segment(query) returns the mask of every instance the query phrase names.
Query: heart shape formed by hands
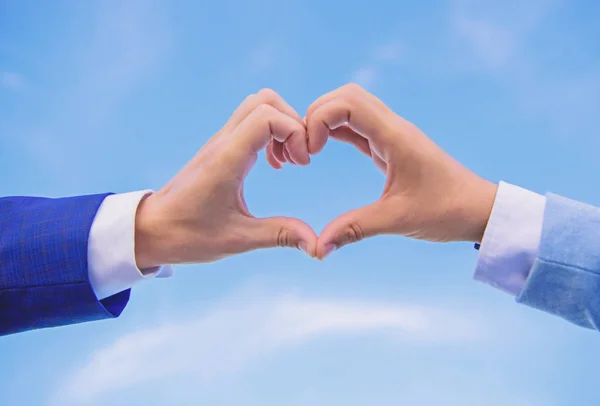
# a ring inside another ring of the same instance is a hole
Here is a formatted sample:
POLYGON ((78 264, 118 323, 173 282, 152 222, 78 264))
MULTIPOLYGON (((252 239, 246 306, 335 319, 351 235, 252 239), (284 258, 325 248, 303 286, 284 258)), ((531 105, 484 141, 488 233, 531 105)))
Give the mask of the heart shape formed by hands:
MULTIPOLYGON (((343 214, 329 223, 318 237, 315 255, 321 259, 341 246, 380 234, 397 234, 419 239, 439 242, 456 241, 480 241, 492 206, 495 193, 495 185, 479 177, 448 155, 415 126, 397 115, 379 99, 359 86, 351 83, 318 98, 308 109, 305 121, 307 129, 309 154, 315 154, 321 151, 329 138, 348 143, 372 159, 374 163, 386 176, 386 182, 381 197, 374 203, 343 214)), ((285 162, 295 164, 293 145, 285 144, 273 139, 267 149, 267 160, 277 170, 285 162)))
POLYGON ((379 99, 359 86, 350 84, 321 96, 308 108, 305 120, 274 91, 267 90, 251 95, 239 106, 225 125, 167 185, 141 203, 136 218, 136 257, 141 268, 164 264, 209 262, 231 255, 262 248, 285 246, 300 248, 310 256, 322 259, 340 246, 380 234, 395 234, 433 241, 481 241, 496 192, 496 185, 479 177, 448 155, 415 126, 397 115, 379 99), (330 222, 318 237, 309 225, 298 219, 284 217, 256 218, 250 214, 243 196, 243 181, 256 160, 258 152, 266 147, 267 162, 278 170, 286 163, 308 165, 311 155, 320 153, 329 138, 348 143, 372 159, 374 163, 387 177, 381 197, 372 204, 345 213, 330 222))

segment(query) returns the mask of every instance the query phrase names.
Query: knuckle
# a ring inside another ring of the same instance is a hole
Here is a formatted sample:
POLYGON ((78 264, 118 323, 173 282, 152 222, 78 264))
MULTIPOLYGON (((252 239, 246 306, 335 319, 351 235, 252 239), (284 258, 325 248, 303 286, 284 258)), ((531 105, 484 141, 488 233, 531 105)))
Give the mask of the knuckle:
POLYGON ((270 104, 274 103, 279 97, 278 93, 277 93, 273 90, 269 88, 262 88, 258 93, 258 95, 261 101, 265 103, 270 104))
POLYGON ((345 235, 347 239, 350 243, 354 243, 360 241, 365 238, 364 237, 364 232, 361 226, 357 223, 351 223, 346 227, 345 234, 345 235))
POLYGON ((350 94, 364 92, 364 90, 361 86, 356 83, 348 83, 342 87, 343 91, 346 92, 350 94))
POLYGON ((278 232, 277 235, 276 240, 277 246, 282 247, 289 247, 291 243, 291 235, 289 230, 284 227, 281 227, 278 232))
POLYGON ((270 118, 274 115, 275 111, 275 108, 268 104, 262 103, 255 108, 254 113, 261 118, 266 119, 270 118))
POLYGON ((255 94, 250 94, 243 100, 243 104, 244 102, 248 102, 256 98, 258 96, 255 94))
POLYGON ((341 96, 340 101, 340 102, 344 108, 349 109, 360 102, 361 98, 360 94, 356 92, 349 92, 341 96))

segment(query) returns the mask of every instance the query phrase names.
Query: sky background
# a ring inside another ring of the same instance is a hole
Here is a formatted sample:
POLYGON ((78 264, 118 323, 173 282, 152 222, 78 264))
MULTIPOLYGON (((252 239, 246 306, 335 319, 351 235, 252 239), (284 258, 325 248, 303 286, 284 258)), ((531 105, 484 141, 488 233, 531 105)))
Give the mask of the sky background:
MULTIPOLYGON (((600 205, 600 160, 600 2, 590 0, 420 1, 259 0, 251 1, 0 1, 0 195, 62 196, 161 188, 223 124, 244 97, 265 87, 273 88, 303 115, 310 103, 320 95, 352 80, 362 84, 472 170, 495 182, 502 180, 542 193, 551 192, 600 205)), ((148 281, 134 289, 130 303, 119 319, 18 334, 0 338, 0 405, 107 405, 384 406, 410 405, 511 406, 599 405, 598 366, 600 359, 600 335, 515 303, 512 297, 471 279, 478 256, 470 244, 435 244, 394 237, 378 237, 339 250, 321 263, 297 251, 284 249, 255 252, 211 264, 177 267, 174 278, 148 281)), ((289 167, 275 172, 260 158, 245 186, 248 205, 256 216, 285 215, 303 218, 319 232, 333 217, 378 198, 385 180, 372 162, 348 145, 330 142, 308 167, 289 167)))

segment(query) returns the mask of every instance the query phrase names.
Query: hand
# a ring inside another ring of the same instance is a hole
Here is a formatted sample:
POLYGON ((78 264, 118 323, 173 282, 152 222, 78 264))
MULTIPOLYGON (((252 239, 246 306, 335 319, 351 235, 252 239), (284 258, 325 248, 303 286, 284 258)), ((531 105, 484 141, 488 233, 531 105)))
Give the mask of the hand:
MULTIPOLYGON (((282 217, 259 219, 250 214, 243 196, 243 181, 257 158, 257 153, 268 145, 271 152, 274 146, 278 153, 285 149, 286 157, 300 164, 308 164, 310 160, 307 147, 307 136, 303 120, 281 97, 271 90, 263 90, 257 94, 251 95, 239 106, 226 124, 167 185, 141 202, 136 217, 136 261, 141 270, 164 264, 200 263, 214 261, 227 256, 257 249, 279 246, 300 248, 310 256, 314 256, 317 237, 311 227, 297 219, 282 217)), ((270 159, 271 165, 280 166, 280 162, 270 159)))
POLYGON ((380 100, 357 85, 352 84, 344 86, 321 97, 309 107, 306 118, 310 154, 318 153, 324 146, 329 137, 352 144, 363 153, 372 158, 376 166, 385 173, 387 180, 381 197, 375 203, 349 212, 337 218, 327 225, 318 238, 317 247, 317 258, 323 258, 333 250, 349 243, 380 234, 398 234, 414 238, 438 242, 459 241, 481 241, 494 202, 497 186, 475 174, 460 164, 441 149, 415 126, 394 113, 380 100))

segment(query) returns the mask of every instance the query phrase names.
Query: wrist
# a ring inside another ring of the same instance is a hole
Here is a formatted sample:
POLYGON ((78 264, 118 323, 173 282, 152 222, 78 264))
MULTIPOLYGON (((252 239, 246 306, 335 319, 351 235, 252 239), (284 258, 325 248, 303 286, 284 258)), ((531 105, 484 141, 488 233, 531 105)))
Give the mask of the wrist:
POLYGON ((135 259, 137 267, 143 272, 143 270, 154 268, 166 264, 165 259, 162 254, 161 243, 163 239, 160 234, 164 229, 160 224, 160 218, 154 204, 155 195, 153 194, 145 197, 141 200, 137 208, 135 219, 135 232, 134 236, 135 246, 135 259))
POLYGON ((461 240, 470 242, 481 243, 492 211, 498 189, 498 185, 485 179, 479 178, 475 185, 470 188, 468 207, 466 214, 470 221, 466 221, 467 227, 461 240))

